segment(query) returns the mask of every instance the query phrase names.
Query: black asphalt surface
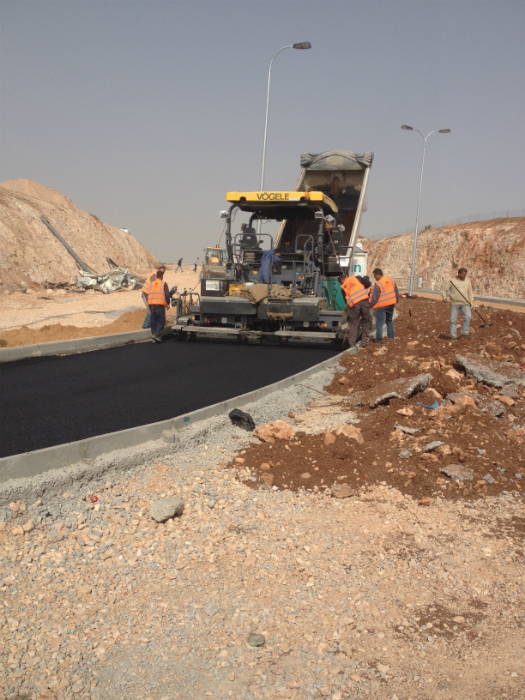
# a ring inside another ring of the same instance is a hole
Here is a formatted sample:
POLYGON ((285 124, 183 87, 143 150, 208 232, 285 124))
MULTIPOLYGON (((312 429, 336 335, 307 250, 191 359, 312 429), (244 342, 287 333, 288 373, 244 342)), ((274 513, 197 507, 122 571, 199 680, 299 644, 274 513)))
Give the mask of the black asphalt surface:
POLYGON ((337 352, 326 348, 304 348, 236 345, 202 342, 179 342, 172 340, 160 344, 144 343, 65 357, 45 357, 0 365, 0 458, 172 418, 253 390, 295 374, 333 356, 337 352))

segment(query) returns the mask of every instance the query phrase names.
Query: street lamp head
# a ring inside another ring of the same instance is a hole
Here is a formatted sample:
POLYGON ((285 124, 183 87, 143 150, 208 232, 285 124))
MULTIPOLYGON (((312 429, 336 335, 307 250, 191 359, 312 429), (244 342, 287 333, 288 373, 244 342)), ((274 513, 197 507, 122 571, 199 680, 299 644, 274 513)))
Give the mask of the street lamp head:
POLYGON ((301 43, 297 43, 293 44, 293 48, 296 49, 310 49, 311 47, 311 43, 309 42, 299 42, 301 43))
POLYGON ((451 133, 451 130, 449 129, 441 129, 440 128, 439 133, 451 133))
POLYGON ((406 130, 413 130, 413 127, 407 125, 403 125, 402 124, 401 129, 406 130))

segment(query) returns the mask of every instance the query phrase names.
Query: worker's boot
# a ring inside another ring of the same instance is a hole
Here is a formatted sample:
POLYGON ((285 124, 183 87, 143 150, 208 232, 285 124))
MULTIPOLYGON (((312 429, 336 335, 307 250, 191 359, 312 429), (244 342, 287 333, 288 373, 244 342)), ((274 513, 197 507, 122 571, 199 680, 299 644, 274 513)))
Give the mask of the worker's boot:
POLYGON ((465 334, 461 333, 460 338, 463 339, 470 339, 474 337, 473 335, 469 333, 465 334))

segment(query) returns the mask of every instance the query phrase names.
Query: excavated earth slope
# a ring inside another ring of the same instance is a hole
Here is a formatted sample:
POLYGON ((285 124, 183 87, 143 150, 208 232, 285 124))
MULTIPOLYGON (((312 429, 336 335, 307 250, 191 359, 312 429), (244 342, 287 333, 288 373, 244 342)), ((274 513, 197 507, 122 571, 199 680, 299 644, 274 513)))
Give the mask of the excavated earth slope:
POLYGON ((101 222, 98 218, 79 209, 65 195, 30 180, 19 179, 0 183, 0 285, 9 290, 28 287, 33 283, 57 283, 73 282, 78 272, 76 262, 40 219, 43 214, 85 263, 93 269, 102 273, 108 270, 107 256, 130 271, 147 270, 153 268, 158 262, 145 246, 124 231, 101 222))
MULTIPOLYGON (((525 299, 525 216, 482 221, 422 231, 418 234, 418 252, 416 264, 416 277, 422 277, 424 286, 442 290, 460 266, 468 268, 475 294, 515 299, 525 299)), ((375 241, 365 241, 363 245, 369 253, 368 275, 376 267, 381 267, 386 274, 399 278, 410 278, 414 233, 375 241)))

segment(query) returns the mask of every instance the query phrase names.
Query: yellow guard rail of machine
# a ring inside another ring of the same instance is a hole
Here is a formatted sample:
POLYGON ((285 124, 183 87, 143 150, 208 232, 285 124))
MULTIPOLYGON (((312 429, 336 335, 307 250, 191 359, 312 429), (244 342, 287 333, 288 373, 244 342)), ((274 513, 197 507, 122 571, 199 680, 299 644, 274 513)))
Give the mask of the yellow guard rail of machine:
POLYGON ((291 205, 308 204, 310 203, 321 206, 325 211, 330 210, 335 213, 338 213, 338 208, 334 201, 322 192, 270 191, 260 191, 258 192, 228 192, 226 195, 226 200, 234 204, 257 208, 262 205, 271 205, 282 204, 291 205))

